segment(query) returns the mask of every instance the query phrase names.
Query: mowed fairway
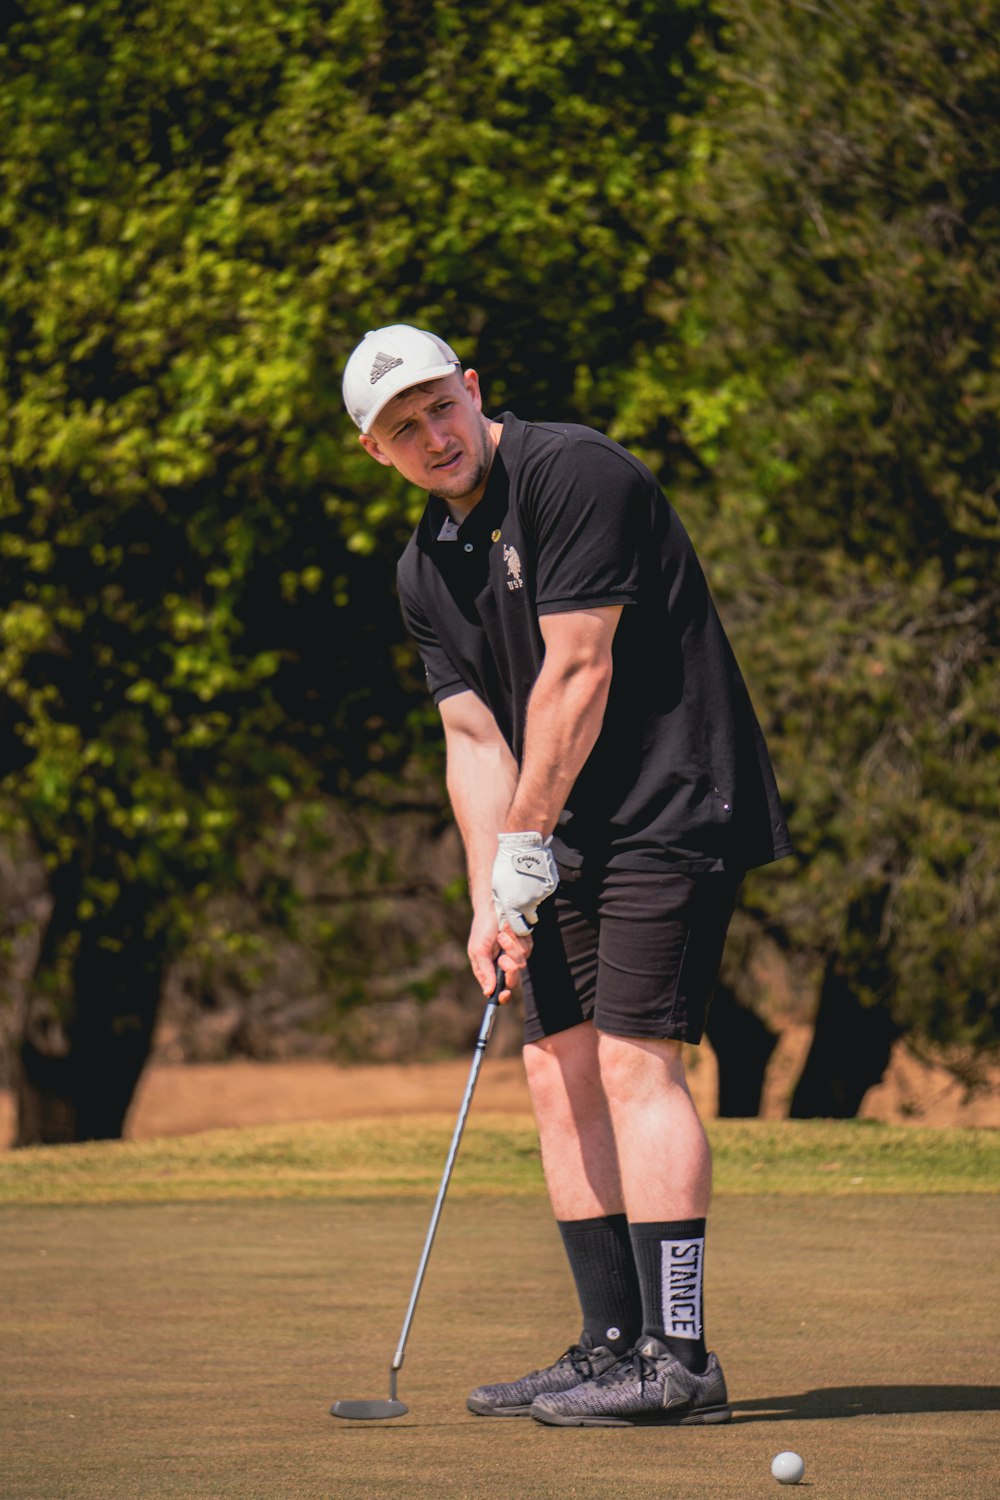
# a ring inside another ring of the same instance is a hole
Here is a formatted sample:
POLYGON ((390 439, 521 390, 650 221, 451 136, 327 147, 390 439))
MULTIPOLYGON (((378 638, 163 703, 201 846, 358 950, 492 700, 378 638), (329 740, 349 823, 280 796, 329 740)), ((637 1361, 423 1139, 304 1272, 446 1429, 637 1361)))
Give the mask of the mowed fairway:
POLYGON ((726 1367, 736 1417, 729 1427, 671 1430, 546 1429, 528 1420, 484 1420, 465 1412, 465 1392, 480 1380, 512 1377, 557 1355, 578 1332, 570 1281, 542 1193, 527 1122, 470 1121, 399 1381, 410 1414, 389 1423, 343 1423, 326 1414, 334 1397, 383 1397, 452 1123, 443 1117, 413 1124, 233 1131, 189 1139, 8 1154, 0 1162, 0 1263, 5 1301, 0 1347, 3 1375, 0 1492, 7 1500, 348 1500, 564 1500, 777 1496, 769 1460, 784 1447, 803 1454, 810 1496, 972 1500, 1000 1495, 997 1135, 986 1131, 937 1132, 888 1127, 713 1124, 720 1169, 708 1253, 707 1325, 726 1367))

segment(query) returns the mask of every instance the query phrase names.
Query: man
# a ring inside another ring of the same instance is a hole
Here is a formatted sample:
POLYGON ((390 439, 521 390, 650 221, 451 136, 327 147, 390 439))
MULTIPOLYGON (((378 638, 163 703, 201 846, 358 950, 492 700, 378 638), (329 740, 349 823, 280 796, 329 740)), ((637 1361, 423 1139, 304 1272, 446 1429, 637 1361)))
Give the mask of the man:
POLYGON ((367 453, 429 493, 427 508, 398 566, 404 620, 417 641, 446 735, 448 791, 465 846, 473 911, 468 956, 485 994, 492 990, 497 955, 511 988, 524 984, 526 1066, 548 1189, 581 1302, 583 1333, 555 1364, 508 1383, 480 1386, 468 1398, 470 1410, 485 1416, 522 1416, 557 1425, 694 1424, 730 1420, 722 1368, 703 1342, 703 1265, 711 1169, 708 1142, 686 1085, 681 1043, 700 1041, 739 881, 746 870, 790 853, 788 834, 761 732, 690 542, 651 473, 627 451, 590 428, 484 415, 478 378, 439 337, 403 324, 368 332, 345 367, 344 398, 367 453))

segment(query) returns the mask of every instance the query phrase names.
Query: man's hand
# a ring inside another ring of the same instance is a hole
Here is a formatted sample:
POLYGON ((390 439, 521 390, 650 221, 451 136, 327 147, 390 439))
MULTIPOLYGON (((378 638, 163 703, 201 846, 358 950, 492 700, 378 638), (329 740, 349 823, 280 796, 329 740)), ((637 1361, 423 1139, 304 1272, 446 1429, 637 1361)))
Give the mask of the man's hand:
POLYGON ((498 998, 500 1004, 507 1004, 519 983, 532 947, 531 937, 517 937, 507 928, 498 930, 493 911, 485 909, 473 919, 468 946, 468 953, 472 969, 486 997, 492 996, 495 986, 495 968, 498 961, 503 972, 505 985, 498 998))
POLYGON ((527 936, 537 920, 537 906, 554 892, 558 884, 557 866, 550 850, 551 838, 544 840, 539 832, 518 833, 502 833, 498 835, 498 850, 492 870, 492 890, 497 922, 501 929, 506 925, 516 935, 527 936))

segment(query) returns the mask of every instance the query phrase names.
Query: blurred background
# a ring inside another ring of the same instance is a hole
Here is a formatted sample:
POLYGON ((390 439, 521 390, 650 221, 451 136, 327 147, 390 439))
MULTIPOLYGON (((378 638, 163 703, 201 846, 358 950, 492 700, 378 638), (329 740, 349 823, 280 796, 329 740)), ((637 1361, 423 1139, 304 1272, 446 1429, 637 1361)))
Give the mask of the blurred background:
POLYGON ((184 1, 11 0, 0 28, 0 1067, 21 1144, 119 1135, 146 1065, 230 1060, 435 1061, 467 1047, 480 1019, 463 952, 468 919, 460 846, 446 809, 440 730, 394 596, 394 565, 423 499, 364 455, 339 400, 343 361, 367 328, 402 320, 439 331, 481 375, 488 411, 598 425, 650 463, 696 542, 769 741, 798 853, 746 882, 710 1027, 721 1114, 757 1115, 770 1059, 789 1026, 805 1036, 783 1105, 792 1116, 854 1116, 899 1048, 949 1070, 971 1098, 996 1079, 1000 1036, 1000 537, 997 325, 1000 248, 1000 7, 992 0, 516 0, 184 1))

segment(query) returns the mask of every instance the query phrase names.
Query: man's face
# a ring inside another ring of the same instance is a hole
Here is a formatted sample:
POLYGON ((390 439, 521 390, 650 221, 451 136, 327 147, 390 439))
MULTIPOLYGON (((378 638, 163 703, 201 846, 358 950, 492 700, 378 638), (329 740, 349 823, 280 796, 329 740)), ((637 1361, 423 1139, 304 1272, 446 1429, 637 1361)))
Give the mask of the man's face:
POLYGON ((400 393, 382 410, 370 433, 359 439, 372 457, 382 464, 396 468, 407 480, 442 499, 471 507, 481 496, 495 452, 488 421, 483 417, 477 372, 469 370, 425 383, 400 393))

